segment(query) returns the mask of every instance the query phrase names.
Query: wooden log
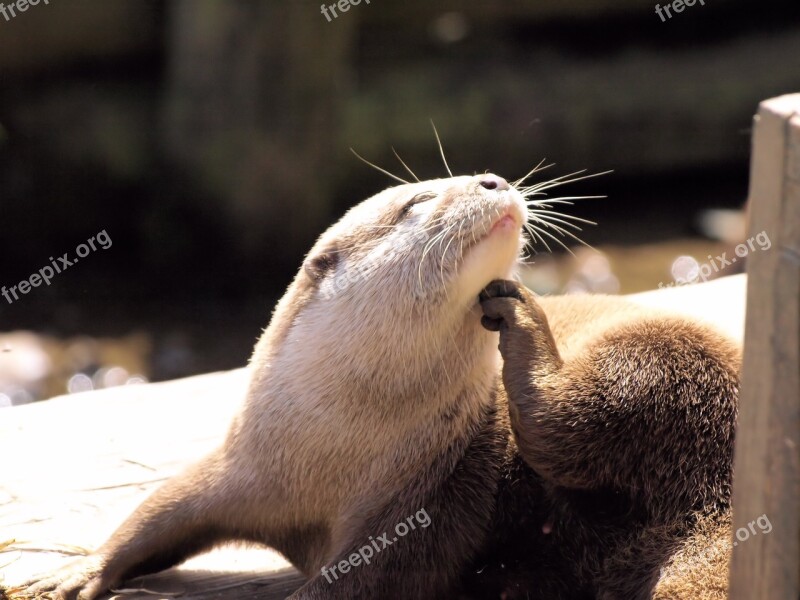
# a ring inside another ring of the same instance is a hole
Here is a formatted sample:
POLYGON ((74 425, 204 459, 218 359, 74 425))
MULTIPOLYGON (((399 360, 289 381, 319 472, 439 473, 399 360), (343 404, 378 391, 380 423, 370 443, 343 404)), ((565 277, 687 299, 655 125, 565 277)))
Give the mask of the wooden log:
POLYGON ((734 600, 797 600, 800 592, 800 379, 800 94, 772 99, 762 103, 755 119, 750 199, 751 215, 750 235, 766 232, 772 242, 772 251, 752 253, 748 258, 748 297, 743 370, 735 468, 734 517, 736 536, 732 562, 730 598, 734 600), (769 533, 751 529, 749 524, 764 514, 773 526, 769 533))

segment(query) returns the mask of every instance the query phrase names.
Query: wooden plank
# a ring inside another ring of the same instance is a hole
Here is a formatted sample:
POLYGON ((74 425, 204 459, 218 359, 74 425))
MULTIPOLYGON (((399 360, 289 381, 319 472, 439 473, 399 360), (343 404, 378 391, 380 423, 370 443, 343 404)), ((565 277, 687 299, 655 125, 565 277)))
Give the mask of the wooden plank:
POLYGON ((740 536, 735 542, 731 571, 730 597, 734 600, 796 600, 800 595, 800 382, 800 119, 800 94, 777 98, 762 103, 755 121, 750 199, 751 219, 750 235, 767 232, 772 242, 772 251, 752 253, 748 260, 748 296, 745 345, 735 466, 734 521, 737 532, 762 515, 766 515, 773 527, 769 534, 740 536))

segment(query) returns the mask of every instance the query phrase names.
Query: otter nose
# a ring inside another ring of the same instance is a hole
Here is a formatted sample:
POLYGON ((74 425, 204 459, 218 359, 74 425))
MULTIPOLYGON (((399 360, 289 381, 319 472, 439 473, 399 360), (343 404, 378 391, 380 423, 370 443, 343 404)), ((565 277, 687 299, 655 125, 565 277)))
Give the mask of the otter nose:
POLYGON ((503 178, 490 173, 482 176, 479 182, 480 186, 488 190, 506 191, 510 189, 508 182, 503 178))

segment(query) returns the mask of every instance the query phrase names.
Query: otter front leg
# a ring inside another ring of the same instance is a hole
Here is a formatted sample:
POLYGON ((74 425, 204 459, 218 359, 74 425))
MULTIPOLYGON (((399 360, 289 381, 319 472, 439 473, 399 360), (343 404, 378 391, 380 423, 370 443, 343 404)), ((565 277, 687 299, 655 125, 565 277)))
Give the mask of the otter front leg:
POLYGON ((481 321, 486 330, 500 332, 499 348, 503 359, 503 382, 508 398, 511 423, 520 454, 532 468, 543 475, 556 476, 560 485, 577 484, 582 488, 587 483, 582 476, 578 482, 574 473, 568 471, 554 472, 548 456, 554 451, 563 452, 558 446, 560 424, 552 412, 558 399, 563 363, 544 312, 528 289, 514 281, 495 280, 481 292, 479 299, 484 313, 481 321))
POLYGON ((621 413, 615 402, 603 397, 597 380, 587 381, 573 359, 567 365, 561 358, 545 314, 532 293, 522 285, 514 281, 496 280, 484 289, 479 298, 484 313, 482 324, 487 330, 500 332, 500 349, 503 360, 503 382, 508 398, 511 423, 520 456, 536 471, 552 483, 566 488, 588 490, 607 486, 630 488, 632 481, 617 469, 618 461, 610 450, 629 440, 614 440, 621 431, 627 431, 624 421, 629 417, 621 413))
POLYGON ((481 294, 484 327, 500 332, 500 349, 504 359, 503 380, 508 395, 512 425, 521 455, 532 468, 557 485, 578 489, 610 488, 635 492, 648 503, 664 503, 672 510, 697 508, 707 503, 723 506, 728 500, 738 390, 737 349, 713 332, 684 319, 665 317, 638 318, 597 335, 563 361, 559 354, 546 317, 531 292, 513 281, 494 281, 481 294))
POLYGON ((479 299, 484 313, 481 322, 486 329, 500 332, 500 348, 504 361, 504 381, 507 391, 516 398, 530 392, 532 378, 540 379, 555 375, 560 369, 563 363, 558 351, 544 312, 535 300, 534 295, 525 287, 517 282, 505 280, 495 280, 481 292, 479 299))
POLYGON ((112 587, 129 578, 166 569, 210 547, 224 537, 221 507, 216 505, 214 492, 221 481, 216 457, 212 456, 169 481, 152 495, 128 518, 96 553, 67 566, 48 577, 31 580, 19 589, 23 598, 50 598, 56 600, 93 600, 112 587))

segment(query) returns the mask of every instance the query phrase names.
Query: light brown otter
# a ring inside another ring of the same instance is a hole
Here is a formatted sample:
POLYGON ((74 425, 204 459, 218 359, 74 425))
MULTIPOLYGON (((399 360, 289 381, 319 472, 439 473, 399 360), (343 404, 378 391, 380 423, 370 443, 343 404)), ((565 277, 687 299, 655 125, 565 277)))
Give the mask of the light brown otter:
POLYGON ((395 186, 359 204, 319 239, 276 309, 253 355, 251 390, 222 447, 153 494, 95 554, 51 576, 29 583, 26 594, 90 600, 126 578, 166 568, 223 540, 262 542, 280 551, 310 579, 292 598, 649 598, 661 568, 692 535, 697 514, 712 519, 728 514, 738 352, 721 337, 684 320, 663 317, 612 298, 539 299, 510 281, 523 243, 520 233, 528 214, 523 196, 498 176, 482 175, 395 186), (395 537, 399 525, 423 511, 430 524, 395 537), (374 548, 366 565, 364 547, 374 548))

